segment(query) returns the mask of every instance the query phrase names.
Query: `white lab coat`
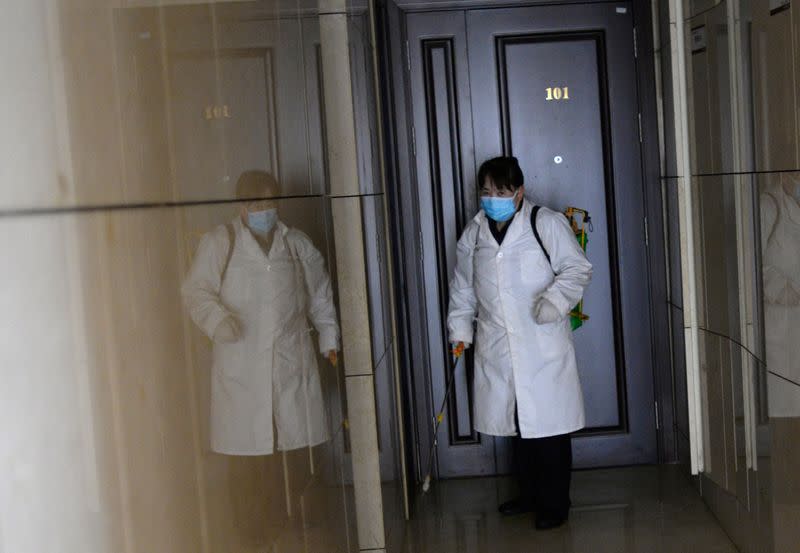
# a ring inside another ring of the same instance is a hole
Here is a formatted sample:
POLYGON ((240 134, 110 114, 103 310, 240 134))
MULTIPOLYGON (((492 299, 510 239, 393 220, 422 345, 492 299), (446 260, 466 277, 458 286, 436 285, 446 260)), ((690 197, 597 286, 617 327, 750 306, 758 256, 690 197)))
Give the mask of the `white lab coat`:
POLYGON ((243 337, 236 343, 214 343, 211 391, 211 449, 217 452, 236 455, 269 455, 274 452, 273 421, 277 432, 277 449, 282 451, 316 445, 328 440, 330 434, 322 393, 316 352, 312 341, 310 319, 319 334, 319 351, 339 350, 339 333, 330 280, 321 255, 306 235, 277 221, 268 256, 238 216, 232 223, 235 231, 234 248, 223 283, 221 278, 231 241, 224 224, 203 237, 181 292, 190 316, 206 335, 212 338, 219 323, 232 314, 240 323, 243 337))
POLYGON ((533 205, 525 199, 523 205, 510 222, 502 245, 498 245, 489 228, 486 215, 481 210, 467 225, 458 243, 455 273, 451 281, 448 325, 450 342, 475 343, 474 386, 474 423, 476 431, 495 436, 516 436, 514 413, 517 404, 521 438, 537 438, 569 433, 584 427, 584 407, 568 313, 578 303, 590 281, 592 269, 564 216, 543 207, 538 213, 537 226, 541 239, 551 258, 552 266, 548 262, 531 229, 530 220, 533 205), (541 325, 535 321, 533 313, 534 299, 543 294, 564 316, 559 322, 541 325), (477 321, 477 332, 473 339, 473 321, 477 321))

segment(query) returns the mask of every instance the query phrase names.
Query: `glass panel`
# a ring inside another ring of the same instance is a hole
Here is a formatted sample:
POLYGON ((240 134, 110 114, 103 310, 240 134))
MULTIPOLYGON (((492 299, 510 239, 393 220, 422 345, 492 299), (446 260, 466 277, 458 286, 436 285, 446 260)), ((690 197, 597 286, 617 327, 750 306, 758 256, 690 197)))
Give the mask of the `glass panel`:
POLYGON ((693 18, 687 24, 687 56, 690 69, 689 114, 692 155, 692 169, 695 174, 709 174, 733 171, 733 161, 732 110, 730 92, 730 72, 727 18, 727 4, 723 2, 693 18))
POLYGON ((768 433, 759 445, 769 436, 770 469, 773 486, 771 492, 774 535, 776 550, 789 547, 800 539, 795 521, 800 514, 800 486, 794 469, 800 461, 800 450, 796 446, 800 432, 800 369, 797 361, 800 354, 800 285, 798 278, 800 267, 800 254, 796 240, 800 235, 800 173, 759 174, 761 248, 764 330, 766 368, 762 373, 762 385, 766 381, 767 402, 768 409, 765 414, 762 409, 760 421, 764 425, 768 414, 768 433))
POLYGON ((782 4, 763 0, 753 0, 746 3, 742 16, 751 22, 750 45, 754 126, 755 169, 761 171, 798 170, 797 125, 794 108, 797 91, 793 76, 797 46, 793 47, 792 28, 792 13, 798 11, 789 9, 773 9, 782 4))
MULTIPOLYGON (((274 2, 227 2, 178 6, 138 0, 135 7, 110 8, 103 4, 78 8, 58 1, 50 14, 56 26, 35 33, 63 45, 60 52, 41 53, 40 67, 55 66, 48 77, 57 95, 46 107, 47 98, 36 98, 52 119, 37 115, 33 121, 47 146, 74 155, 68 171, 62 172, 59 194, 16 193, 13 205, 6 194, 2 206, 101 205, 121 203, 203 201, 229 198, 234 192, 238 175, 247 170, 264 170, 281 179, 286 195, 319 194, 325 189, 321 138, 323 131, 318 22, 311 11, 301 18, 289 2, 280 7, 274 2), (54 125, 56 133, 45 136, 54 125)), ((371 91, 371 75, 361 76, 361 91, 371 91)), ((361 48, 362 67, 372 68, 366 52, 361 48)))
POLYGON ((735 473, 729 482, 729 488, 743 505, 748 506, 748 442, 745 434, 747 421, 744 383, 749 374, 749 365, 750 356, 739 344, 728 342, 730 361, 731 402, 732 442, 730 450, 735 473))
POLYGON ((735 199, 734 176, 710 176, 696 178, 697 192, 697 229, 699 236, 699 261, 698 266, 701 276, 699 295, 702 299, 700 320, 707 330, 732 339, 741 342, 736 224, 737 218, 735 199))
MULTIPOLYGON (((320 30, 315 2, 223 2, 191 5, 177 1, 128 0, 124 2, 20 2, 0 24, 0 35, 9 41, 0 58, 5 73, 19 76, 3 86, 14 109, 1 130, 0 255, 7 260, 0 296, 6 314, 2 323, 0 411, 4 448, 0 469, 15 482, 4 494, 2 549, 93 553, 155 551, 234 553, 278 551, 354 551, 357 543, 344 390, 345 358, 328 354, 341 350, 335 257, 326 167, 320 30)), ((376 350, 390 351, 381 197, 375 197, 364 220, 374 236, 369 257, 378 256, 376 299, 376 350)), ((363 134, 374 141, 376 110, 365 111, 370 119, 363 134)), ((365 42, 360 53, 363 67, 372 71, 371 48, 365 42)), ((370 146, 365 168, 378 167, 377 149, 370 146)), ((373 88, 372 76, 364 74, 360 85, 365 93, 373 88)), ((391 378, 391 356, 385 355, 381 370, 391 378)))
MULTIPOLYGON (((764 329, 766 348, 766 363, 769 371, 787 381, 800 385, 800 341, 797 336, 800 329, 800 260, 796 239, 800 237, 800 174, 796 173, 759 174, 762 259, 762 270, 764 302, 764 329)), ((770 397, 770 413, 777 415, 782 411, 778 402, 770 397)), ((800 403, 796 407, 789 404, 784 407, 792 415, 800 409, 800 403)))
POLYGON ((700 390, 702 399, 701 416, 702 431, 703 435, 705 475, 723 489, 727 488, 727 480, 728 476, 725 423, 729 422, 725 408, 724 383, 723 373, 726 367, 723 367, 723 358, 721 346, 723 340, 720 336, 706 332, 700 332, 700 390))

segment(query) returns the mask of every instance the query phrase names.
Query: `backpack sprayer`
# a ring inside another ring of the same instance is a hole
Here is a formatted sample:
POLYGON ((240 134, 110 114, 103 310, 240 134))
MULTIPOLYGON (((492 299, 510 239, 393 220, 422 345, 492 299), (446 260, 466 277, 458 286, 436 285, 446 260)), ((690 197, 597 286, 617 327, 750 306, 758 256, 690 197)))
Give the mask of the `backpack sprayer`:
MULTIPOLYGON (((584 252, 586 252, 588 241, 588 232, 593 232, 593 224, 588 211, 574 207, 568 207, 564 213, 568 220, 577 240, 584 252), (580 215, 580 222, 577 220, 580 215)), ((573 310, 569 313, 572 331, 574 331, 581 327, 583 323, 589 319, 589 316, 583 313, 583 298, 573 310)))

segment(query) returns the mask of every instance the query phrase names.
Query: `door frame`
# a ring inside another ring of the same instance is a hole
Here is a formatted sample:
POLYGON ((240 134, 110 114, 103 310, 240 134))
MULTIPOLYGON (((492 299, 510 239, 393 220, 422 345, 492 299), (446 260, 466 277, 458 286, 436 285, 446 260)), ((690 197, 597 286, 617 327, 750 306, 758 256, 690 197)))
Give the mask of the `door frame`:
MULTIPOLYGON (((533 6, 547 4, 601 3, 568 1, 556 2, 516 1, 494 3, 469 0, 416 3, 409 7, 398 6, 391 0, 375 0, 383 8, 376 11, 382 19, 379 23, 386 31, 379 49, 381 71, 385 88, 383 112, 387 119, 387 156, 390 160, 387 182, 393 243, 397 244, 395 266, 398 289, 398 327, 405 360, 404 395, 407 402, 405 427, 408 431, 409 454, 413 458, 417 480, 422 479, 426 470, 427 452, 434 439, 430 420, 419 420, 418 413, 433 413, 435 408, 431 391, 426 322, 424 315, 424 299, 419 292, 423 284, 419 212, 411 183, 417 181, 411 121, 411 96, 405 20, 408 13, 533 6)), ((655 57, 653 41, 651 4, 646 0, 631 0, 636 48, 635 75, 642 134, 640 148, 645 219, 643 231, 648 235, 647 256, 654 398, 654 423, 656 427, 658 462, 674 462, 677 458, 672 370, 667 297, 667 287, 662 190, 659 178, 662 156, 660 152, 655 57)))

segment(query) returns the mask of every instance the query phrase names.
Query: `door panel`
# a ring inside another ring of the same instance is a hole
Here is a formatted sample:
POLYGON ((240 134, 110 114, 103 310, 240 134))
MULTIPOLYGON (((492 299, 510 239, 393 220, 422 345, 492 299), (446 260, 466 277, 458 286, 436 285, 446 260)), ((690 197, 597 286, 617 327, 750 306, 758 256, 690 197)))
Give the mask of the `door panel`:
MULTIPOLYGON (((478 207, 474 192, 475 164, 473 155, 465 17, 463 12, 445 12, 438 14, 413 14, 408 16, 409 42, 418 46, 417 55, 412 56, 410 81, 413 92, 413 121, 416 144, 418 203, 424 270, 424 297, 427 333, 428 366, 423 368, 417 381, 426 384, 418 393, 417 403, 422 411, 418 416, 420 436, 428 436, 434 411, 439 409, 445 390, 448 366, 446 322, 443 315, 447 308, 449 275, 454 271, 456 243, 460 230, 478 207)), ((438 467, 440 476, 458 476, 462 474, 495 474, 494 440, 473 431, 471 416, 471 353, 457 368, 451 400, 448 404, 446 421, 439 429, 438 467)), ((426 453, 421 462, 428 463, 426 453)))
MULTIPOLYGON (((594 279, 585 297, 585 309, 592 319, 574 335, 587 413, 587 428, 573 440, 576 467, 655 462, 656 456, 648 290, 632 22, 629 4, 587 5, 474 10, 412 15, 408 19, 422 235, 430 345, 430 379, 435 403, 443 398, 447 359, 440 354, 447 300, 447 281, 452 272, 456 238, 478 206, 474 169, 484 159, 502 154, 518 156, 527 181, 526 192, 536 202, 560 211, 569 205, 589 209, 594 223, 589 239, 589 256, 595 267, 594 279), (453 169, 471 163, 470 177, 453 169)), ((441 477, 504 473, 510 469, 510 440, 479 435, 465 441, 471 407, 470 359, 458 370, 454 397, 447 411, 451 423, 440 428, 438 466, 441 477)), ((420 418, 429 422, 432 410, 420 418)))
MULTIPOLYGON (((557 210, 569 204, 588 208, 595 218, 594 231, 590 236, 589 256, 596 269, 585 307, 592 318, 575 336, 587 412, 587 429, 574 441, 575 465, 581 467, 653 462, 656 456, 649 307, 640 150, 632 14, 628 3, 470 11, 467 15, 476 160, 481 160, 502 152, 517 156, 532 185, 531 197, 557 210), (547 100, 546 87, 569 87, 569 100, 547 100), (562 80, 574 78, 575 86, 562 80)), ((507 442, 497 448, 507 451, 507 442)))
POLYGON ((560 210, 571 205, 587 209, 591 214, 594 226, 589 245, 594 270, 592 283, 586 293, 584 307, 592 321, 575 334, 577 359, 584 393, 588 428, 619 428, 624 417, 624 407, 617 389, 617 344, 610 270, 610 257, 604 164, 605 128, 601 106, 604 105, 602 75, 598 62, 604 60, 602 33, 581 33, 532 34, 498 38, 495 43, 498 64, 503 150, 518 157, 527 181, 528 195, 541 204, 560 210))

